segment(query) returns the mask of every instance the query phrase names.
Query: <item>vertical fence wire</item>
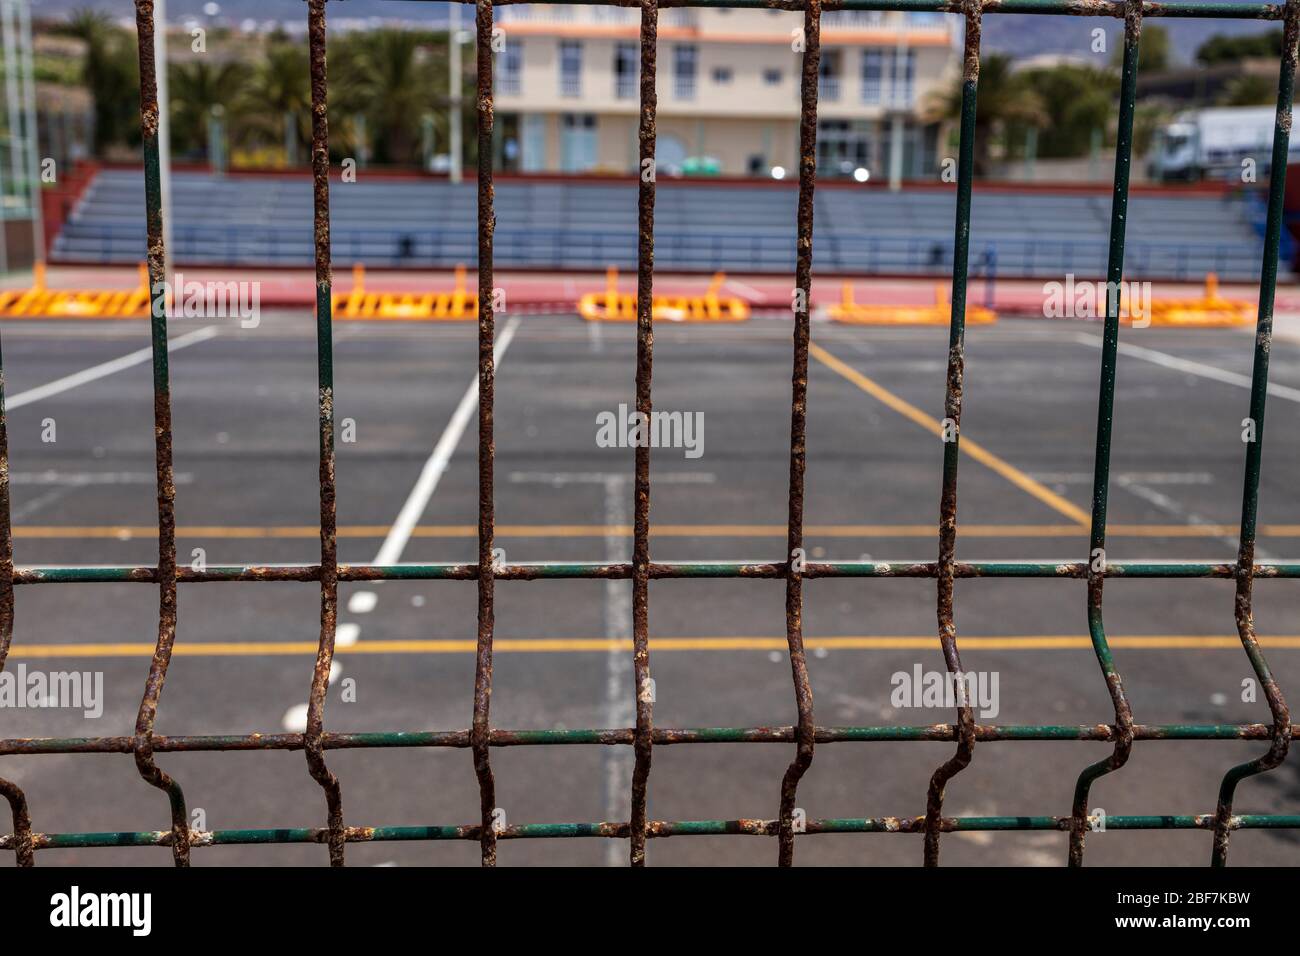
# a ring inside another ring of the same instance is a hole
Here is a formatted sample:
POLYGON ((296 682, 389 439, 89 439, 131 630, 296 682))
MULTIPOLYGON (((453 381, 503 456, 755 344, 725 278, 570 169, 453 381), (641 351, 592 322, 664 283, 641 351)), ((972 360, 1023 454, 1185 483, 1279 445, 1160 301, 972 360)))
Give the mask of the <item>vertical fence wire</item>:
POLYGON ((157 581, 159 588, 159 616, 158 635, 135 725, 134 754, 138 771, 145 781, 168 794, 172 820, 171 843, 174 862, 177 867, 189 866, 190 850, 188 819, 182 787, 156 764, 153 752, 153 737, 159 701, 170 662, 177 629, 177 571, 175 510, 166 303, 166 251, 164 247, 159 144, 159 115, 154 38, 154 9, 152 0, 136 0, 142 134, 144 158, 148 273, 151 297, 151 332, 159 554, 157 581))
POLYGON ((327 802, 329 855, 331 866, 343 866, 345 841, 341 789, 337 776, 326 765, 322 744, 324 706, 335 647, 338 595, 332 334, 330 217, 329 202, 329 144, 327 102, 327 41, 325 0, 308 0, 312 121, 312 167, 313 171, 316 325, 319 406, 319 483, 321 560, 320 579, 320 634, 308 705, 304 750, 311 776, 324 790, 327 802))
POLYGON ((1123 274, 1125 237, 1142 14, 1141 0, 1126 0, 1123 56, 1110 229, 1104 323, 1097 420, 1087 586, 1087 618, 1092 646, 1107 685, 1115 716, 1116 738, 1111 755, 1083 769, 1077 781, 1073 800, 1068 860, 1070 866, 1082 866, 1090 789, 1093 781, 1122 767, 1127 762, 1133 745, 1133 718, 1120 675, 1114 663, 1104 625, 1103 596, 1110 459, 1123 274))
POLYGON ((959 440, 964 382, 964 331, 966 306, 976 110, 980 61, 981 11, 979 0, 966 0, 957 191, 954 233, 954 266, 951 301, 949 350, 946 374, 943 472, 940 510, 936 605, 939 636, 946 667, 954 682, 958 707, 957 717, 958 751, 934 772, 928 785, 923 857, 926 867, 938 865, 942 806, 947 782, 971 762, 975 741, 974 714, 966 693, 966 683, 957 645, 953 603, 954 591, 959 440))
POLYGON ((478 215, 478 456, 479 500, 478 507, 477 636, 473 715, 471 735, 474 766, 480 792, 480 845, 482 866, 496 865, 497 835, 494 825, 495 783, 490 763, 490 700, 492 691, 495 576, 493 556, 494 534, 494 381, 493 240, 495 224, 493 172, 493 69, 492 52, 493 8, 491 0, 476 0, 478 215))
POLYGON ((1270 174, 1264 255, 1262 264, 1249 413, 1254 432, 1252 441, 1247 442, 1239 550, 1236 572, 1235 619, 1241 643, 1261 684, 1274 722, 1270 751, 1254 760, 1230 768, 1221 782, 1216 810, 1211 864, 1219 868, 1226 865, 1232 805, 1236 787, 1241 780, 1276 768, 1287 756, 1291 733, 1289 708, 1258 643, 1253 618, 1253 592, 1256 527, 1273 313, 1284 206, 1298 40, 1300 36, 1300 0, 1287 0, 1270 174))
POLYGON ((637 285, 637 344, 635 400, 646 440, 636 444, 635 457, 632 579, 633 643, 636 718, 630 816, 630 865, 643 866, 645 862, 648 782, 652 758, 653 697, 650 680, 648 639, 650 496, 650 460, 649 423, 652 410, 653 300, 656 124, 657 104, 656 81, 658 0, 642 0, 640 32, 640 87, 637 285))
MULTIPOLYGON (((13 545, 11 520, 8 441, 4 394, 3 360, 0 356, 0 673, 3 672, 12 639, 15 614, 13 545)), ((34 849, 32 843, 31 821, 25 794, 18 785, 4 778, 0 778, 0 791, 10 806, 14 829, 16 862, 19 867, 34 866, 34 849)))
POLYGON ((802 586, 805 561, 803 549, 803 518, 806 459, 806 433, 813 227, 817 148, 817 113, 819 85, 821 0, 807 0, 804 19, 799 144, 799 182, 797 216, 796 280, 794 317, 790 455, 786 568, 786 630, 797 711, 796 754, 783 776, 778 827, 778 860, 781 867, 793 865, 795 800, 798 783, 813 760, 815 734, 812 690, 807 667, 802 630, 802 586))

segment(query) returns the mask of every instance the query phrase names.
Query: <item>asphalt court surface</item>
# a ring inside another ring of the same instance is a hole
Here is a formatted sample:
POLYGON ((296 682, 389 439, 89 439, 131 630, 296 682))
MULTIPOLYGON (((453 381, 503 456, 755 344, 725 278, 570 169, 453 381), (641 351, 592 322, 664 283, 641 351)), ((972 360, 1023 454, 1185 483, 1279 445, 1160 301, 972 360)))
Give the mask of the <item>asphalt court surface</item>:
MULTIPOLYGON (((318 561, 315 328, 306 314, 281 313, 248 330, 231 321, 174 321, 171 365, 180 560, 224 564, 318 561)), ((39 389, 148 347, 144 323, 12 324, 3 325, 16 559, 22 565, 153 564, 157 558, 150 364, 143 360, 67 387, 39 389)), ((336 446, 340 561, 373 562, 386 546, 403 563, 476 560, 476 415, 458 437, 453 424, 476 372, 473 325, 367 324, 335 326, 336 419, 356 433, 336 446), (392 530, 440 441, 453 451, 407 539, 392 530)), ((1009 320, 969 330, 958 508, 958 559, 1084 560, 1095 436, 1100 327, 1095 323, 1009 320)), ((806 540, 810 559, 934 560, 936 551, 947 330, 816 326, 809 387, 806 540)), ((510 562, 628 560, 631 548, 633 450, 597 447, 597 414, 634 401, 634 328, 586 325, 570 315, 499 320, 513 335, 499 362, 496 397, 497 542, 510 562)), ((789 322, 757 319, 740 327, 659 325, 654 352, 654 408, 703 414, 702 455, 668 447, 652 452, 651 560, 783 560, 786 515, 791 347, 789 322)), ((1234 330, 1123 330, 1116 399, 1108 559, 1234 560, 1240 508, 1252 336, 1234 330)), ((156 725, 160 734, 273 733, 300 726, 319 629, 316 584, 182 584, 178 638, 156 725)), ((465 729, 472 711, 475 588, 471 581, 341 585, 339 649, 324 722, 333 731, 465 729)), ((628 727, 633 721, 630 582, 499 582, 492 720, 496 728, 628 727)), ((780 581, 652 581, 650 618, 656 725, 670 727, 789 725, 796 716, 784 635, 784 589, 780 581)), ((1253 675, 1234 632, 1232 581, 1107 581, 1106 627, 1138 723, 1268 723, 1266 703, 1241 701, 1241 680, 1253 675)), ((998 724, 1108 724, 1114 715, 1087 636, 1082 581, 959 580, 955 616, 965 667, 999 677, 998 724)), ((892 674, 941 668, 933 580, 809 580, 804 621, 818 725, 861 726, 951 722, 951 710, 894 706, 892 674)), ((4 737, 130 735, 156 634, 156 587, 103 584, 20 586, 10 668, 103 672, 103 716, 60 709, 0 710, 4 737)), ((479 797, 468 750, 329 751, 350 826, 475 823, 479 797)), ((159 755, 208 828, 324 826, 324 800, 300 752, 159 755)), ((0 772, 25 788, 39 832, 165 829, 166 797, 140 780, 129 755, 0 757, 0 772)), ((510 823, 626 820, 630 747, 558 746, 493 749, 499 801, 510 823)), ((792 744, 656 746, 649 788, 652 820, 773 818, 792 744)), ((820 744, 797 801, 810 818, 920 815, 930 774, 954 749, 951 743, 820 744)), ((1067 814, 1077 772, 1110 750, 1103 742, 986 742, 947 788, 946 815, 1067 814)), ((1092 804, 1110 814, 1211 813, 1224 770, 1267 749, 1261 742, 1137 742, 1128 766, 1096 783, 1092 804)), ((1300 346, 1274 343, 1260 501, 1259 559, 1300 559, 1300 346)), ((1256 584, 1256 622, 1282 690, 1300 697, 1300 586, 1264 579, 1256 584)), ((1212 837, 1202 830, 1094 834, 1087 843, 1090 864, 1206 864, 1212 837)), ((1056 832, 945 835, 945 864, 1063 865, 1067 836, 1056 832)), ((800 838, 796 863, 921 863, 920 836, 871 834, 800 838)), ((775 863, 775 840, 740 836, 652 840, 651 863, 775 863)), ((501 865, 625 862, 625 841, 558 839, 503 842, 501 865)), ((349 844, 350 864, 476 863, 475 843, 349 844)), ((1236 812, 1293 814, 1300 799, 1299 757, 1240 786, 1236 812)), ((1235 864, 1300 864, 1300 833, 1235 831, 1229 860, 1235 864)), ((195 865, 325 863, 322 845, 196 849, 195 865)), ((167 865, 168 849, 41 850, 44 863, 167 865)))

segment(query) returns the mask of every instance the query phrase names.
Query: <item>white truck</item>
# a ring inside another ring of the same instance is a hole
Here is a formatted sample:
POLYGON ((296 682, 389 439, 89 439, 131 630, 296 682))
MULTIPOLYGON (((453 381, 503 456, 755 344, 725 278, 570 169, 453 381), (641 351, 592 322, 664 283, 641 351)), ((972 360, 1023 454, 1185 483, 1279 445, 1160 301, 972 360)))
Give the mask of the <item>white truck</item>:
MULTIPOLYGON (((1253 181, 1263 180, 1269 172, 1276 111, 1273 106, 1209 108, 1179 113, 1173 122, 1158 130, 1148 160, 1148 172, 1151 178, 1160 181, 1197 181, 1210 178, 1242 180, 1242 171, 1251 167, 1247 160, 1253 160, 1253 181)), ((1293 137, 1290 144, 1290 162, 1300 161, 1300 143, 1293 137)))

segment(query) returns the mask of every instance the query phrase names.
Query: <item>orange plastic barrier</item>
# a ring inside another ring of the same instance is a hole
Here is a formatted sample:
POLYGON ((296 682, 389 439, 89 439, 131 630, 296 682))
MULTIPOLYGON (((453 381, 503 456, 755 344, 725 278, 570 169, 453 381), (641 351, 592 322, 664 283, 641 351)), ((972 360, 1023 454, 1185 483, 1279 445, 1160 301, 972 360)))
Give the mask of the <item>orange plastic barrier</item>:
MULTIPOLYGON (((677 296, 655 295, 652 299, 651 312, 653 321, 698 322, 740 322, 750 319, 749 304, 740 298, 719 296, 719 292, 726 278, 724 273, 719 272, 714 275, 705 293, 697 296, 677 296)), ((636 322, 637 318, 637 297, 635 292, 620 293, 617 286, 618 274, 617 268, 611 267, 607 270, 607 282, 605 291, 584 294, 579 300, 577 310, 580 316, 588 321, 636 322)))
MULTIPOLYGON (((1171 299, 1150 301, 1150 326, 1195 327, 1227 327, 1251 325, 1256 319, 1256 304, 1245 300, 1231 300, 1219 296, 1217 274, 1207 273, 1204 296, 1194 299, 1171 299)), ((1126 308, 1122 314, 1123 321, 1132 325, 1133 318, 1126 308)))
POLYGON ((150 295, 147 269, 142 262, 139 266, 139 283, 132 289, 47 289, 44 263, 36 263, 33 270, 33 286, 25 290, 11 290, 0 292, 0 316, 7 318, 57 318, 124 319, 148 318, 150 311, 150 295))
POLYGON ((409 293, 370 291, 365 288, 365 270, 363 265, 357 263, 353 268, 353 288, 347 293, 333 295, 333 318, 344 320, 403 321, 475 321, 478 316, 478 296, 466 288, 466 271, 464 265, 457 265, 455 272, 455 288, 448 292, 409 293))
MULTIPOLYGON (((946 285, 942 283, 936 285, 935 304, 926 306, 918 305, 863 305, 855 303, 852 283, 843 283, 841 302, 827 306, 827 314, 834 321, 851 324, 874 325, 949 325, 951 318, 951 308, 946 285)), ((996 313, 988 308, 968 304, 965 317, 966 324, 987 324, 997 321, 996 313)))

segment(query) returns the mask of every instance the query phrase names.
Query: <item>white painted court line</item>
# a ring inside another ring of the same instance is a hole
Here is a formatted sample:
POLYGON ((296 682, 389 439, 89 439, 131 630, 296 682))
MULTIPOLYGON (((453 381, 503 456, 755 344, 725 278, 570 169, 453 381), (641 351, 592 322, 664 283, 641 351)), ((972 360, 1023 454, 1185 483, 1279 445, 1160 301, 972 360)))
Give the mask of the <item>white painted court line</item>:
POLYGON ((346 609, 351 613, 363 614, 373 611, 378 602, 378 595, 372 591, 358 591, 351 596, 346 609))
MULTIPOLYGON (((135 351, 116 359, 83 370, 31 389, 21 392, 6 399, 6 410, 10 411, 80 386, 152 360, 152 347, 135 351)), ((168 351, 173 352, 191 345, 211 339, 219 334, 217 326, 207 326, 168 341, 168 351)))
MULTIPOLYGON (((1170 369, 1247 389, 1251 388, 1251 376, 1232 372, 1213 366, 1181 358, 1159 351, 1125 343, 1118 343, 1119 353, 1170 369)), ((1267 387, 1267 395, 1274 397, 1300 403, 1300 389, 1271 383, 1267 387)), ((1078 333, 1075 341, 1101 349, 1103 338, 1084 333, 1078 333)))
MULTIPOLYGON (((477 374, 467 389, 446 428, 437 443, 374 559, 375 565, 391 565, 397 563, 443 474, 477 407, 478 395, 477 374)), ((521 320, 517 315, 507 323, 494 347, 494 363, 499 364, 513 339, 521 320)))
MULTIPOLYGON (((459 403, 381 546, 373 563, 377 565, 393 565, 398 563, 415 527, 432 497, 453 453, 477 408, 478 394, 478 380, 476 375, 459 403)), ((494 364, 498 366, 515 335, 521 320, 517 315, 508 321, 494 345, 494 364)), ((296 704, 289 708, 282 719, 282 726, 289 732, 305 732, 307 704, 296 704)), ((357 623, 341 623, 336 626, 335 650, 354 645, 360 640, 361 628, 357 623)), ((354 594, 347 605, 349 613, 367 613, 375 608, 378 599, 374 592, 365 591, 354 594)), ((341 666, 335 661, 330 675, 334 681, 341 672, 341 666)))
MULTIPOLYGON (((151 472, 62 472, 53 469, 39 472, 15 472, 10 474, 10 485, 25 484, 44 486, 70 486, 79 487, 87 485, 151 484, 156 483, 156 475, 151 472)), ((175 473, 174 480, 177 484, 193 482, 193 473, 175 473)))
MULTIPOLYGON (((631 655, 611 649, 606 656, 606 719, 608 726, 618 728, 635 725, 636 713, 632 675, 633 665, 631 655)), ((604 799, 605 819, 616 820, 621 818, 625 796, 629 791, 634 765, 634 755, 629 747, 606 747, 605 752, 605 790, 604 799)), ((620 642, 632 639, 632 585, 630 581, 608 579, 605 583, 604 619, 605 632, 611 640, 620 642)), ((622 476, 610 475, 602 482, 604 490, 604 514, 607 528, 621 527, 629 521, 625 498, 630 497, 622 476)), ((630 554, 625 553, 626 541, 612 533, 605 536, 605 560, 615 564, 630 559, 630 554)), ((621 840, 611 840, 606 847, 606 865, 618 867, 625 864, 624 846, 621 840)))
POLYGON ((307 724, 308 705, 305 703, 294 705, 287 710, 282 718, 282 728, 286 731, 292 733, 305 733, 307 724))
MULTIPOLYGON (((1148 503, 1159 510, 1192 526, 1203 526, 1215 524, 1197 513, 1187 510, 1171 496, 1159 491, 1145 483, 1121 477, 1117 479, 1118 486, 1148 503)), ((1217 538, 1234 551, 1238 549, 1240 540, 1230 535, 1222 535, 1217 538)), ((1264 561, 1273 560, 1273 556, 1258 546, 1255 553, 1257 560, 1264 561)))
MULTIPOLYGON (((636 720, 634 669, 632 657, 621 649, 621 642, 633 639, 632 615, 633 603, 632 583, 629 579, 605 579, 603 615, 604 634, 615 643, 606 653, 605 692, 605 726, 613 728, 634 727, 636 720)), ((628 505, 634 476, 626 472, 515 472, 510 474, 510 482, 548 484, 556 488, 577 483, 603 486, 605 526, 611 531, 604 537, 605 559, 610 564, 630 561, 629 542, 612 530, 629 525, 628 505)), ((604 777, 604 819, 617 820, 626 811, 635 761, 632 747, 605 747, 602 754, 604 777)), ((717 476, 708 472, 666 472, 653 479, 656 484, 694 484, 715 482, 717 476)), ((627 866, 626 846, 622 841, 612 840, 606 844, 606 866, 627 866)))

